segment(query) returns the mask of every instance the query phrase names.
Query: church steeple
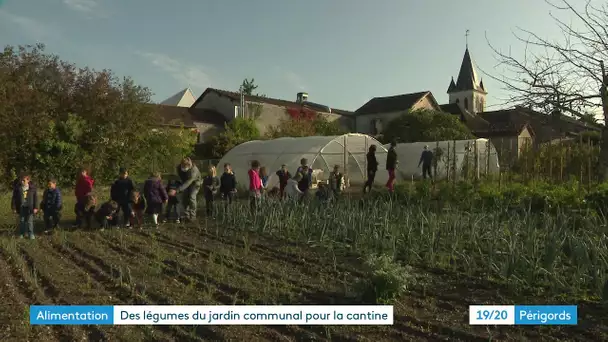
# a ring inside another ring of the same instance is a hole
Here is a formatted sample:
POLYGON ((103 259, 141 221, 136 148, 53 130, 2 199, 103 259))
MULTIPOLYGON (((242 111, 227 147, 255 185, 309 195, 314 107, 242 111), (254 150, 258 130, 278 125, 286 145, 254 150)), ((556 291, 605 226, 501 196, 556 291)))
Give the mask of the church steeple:
MULTIPOLYGON (((453 92, 468 91, 474 90, 484 92, 483 86, 481 81, 478 81, 478 77, 471 58, 468 47, 466 48, 464 56, 461 65, 457 80, 454 87, 450 87, 448 94, 453 92)), ((451 82, 454 82, 453 77, 451 82)))
POLYGON ((469 30, 466 32, 467 42, 459 73, 455 83, 453 76, 448 88, 449 102, 459 104, 462 109, 474 113, 483 112, 485 109, 485 98, 487 94, 482 80, 478 78, 475 68, 472 61, 468 47, 468 36, 469 30))

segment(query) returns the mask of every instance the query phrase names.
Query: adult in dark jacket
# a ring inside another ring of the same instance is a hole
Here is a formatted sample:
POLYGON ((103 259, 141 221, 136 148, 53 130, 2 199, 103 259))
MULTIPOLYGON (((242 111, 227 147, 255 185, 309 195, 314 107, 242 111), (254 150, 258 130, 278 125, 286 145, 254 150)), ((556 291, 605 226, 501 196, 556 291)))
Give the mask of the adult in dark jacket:
POLYGON ((396 178, 395 174, 395 170, 397 166, 398 162, 397 158, 397 154, 395 150, 396 146, 396 141, 392 141, 389 149, 387 154, 386 169, 388 172, 388 180, 386 186, 391 194, 394 190, 394 186, 396 178))
POLYGON ((431 168, 432 163, 433 159, 433 152, 429 150, 429 146, 425 145, 419 161, 418 168, 422 163, 422 170, 423 178, 426 179, 428 174, 428 177, 432 179, 431 168))
POLYGON ((367 160, 367 179, 364 185, 363 192, 366 193, 368 188, 370 192, 371 191, 375 178, 376 173, 378 168, 378 163, 375 155, 376 149, 376 145, 372 144, 369 148, 368 152, 366 156, 367 160))
POLYGON ((184 219, 189 220, 195 219, 197 211, 197 196, 202 183, 202 179, 200 171, 190 158, 187 157, 182 159, 182 162, 177 167, 177 174, 182 182, 182 185, 177 189, 177 193, 181 195, 180 203, 182 206, 183 210, 181 211, 184 216, 184 219))
POLYGON ((117 226, 118 224, 118 215, 122 210, 123 214, 123 224, 128 227, 130 226, 130 221, 132 214, 132 212, 130 204, 131 194, 135 189, 133 181, 129 178, 129 174, 127 168, 121 168, 119 171, 119 177, 113 184, 111 187, 110 194, 111 200, 117 202, 119 207, 117 214, 113 215, 112 225, 117 226))
POLYGON ((146 213, 152 217, 154 225, 158 227, 158 217, 162 210, 163 204, 166 204, 168 200, 167 190, 163 187, 160 173, 156 172, 151 174, 150 178, 147 179, 144 184, 144 196, 147 203, 146 213))
POLYGON ((43 216, 45 224, 45 228, 46 232, 50 232, 52 229, 56 229, 58 227, 61 216, 61 212, 63 205, 62 197, 60 189, 57 186, 57 181, 54 179, 49 179, 47 187, 43 193, 40 208, 43 212, 43 216))
POLYGON ((26 233, 28 234, 30 239, 35 239, 34 230, 34 216, 38 211, 38 196, 36 187, 30 182, 31 178, 29 175, 25 174, 20 177, 22 181, 13 188, 11 206, 13 213, 17 214, 19 218, 19 230, 20 238, 23 238, 26 233))

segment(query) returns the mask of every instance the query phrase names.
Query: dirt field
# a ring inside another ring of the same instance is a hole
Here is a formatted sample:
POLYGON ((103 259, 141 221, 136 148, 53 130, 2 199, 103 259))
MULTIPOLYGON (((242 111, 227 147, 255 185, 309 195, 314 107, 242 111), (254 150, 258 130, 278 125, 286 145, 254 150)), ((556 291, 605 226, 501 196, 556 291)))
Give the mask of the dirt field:
POLYGON ((534 303, 533 297, 512 301, 494 285, 433 270, 415 269, 416 282, 395 305, 395 325, 384 327, 235 326, 231 327, 207 326, 78 326, 50 327, 30 326, 28 304, 182 304, 200 305, 219 304, 355 304, 350 289, 355 280, 363 276, 357 256, 331 253, 320 247, 290 244, 252 235, 234 239, 227 228, 218 229, 192 224, 187 226, 166 225, 158 232, 131 230, 59 232, 33 241, 15 239, 6 235, 1 238, 0 271, 0 296, 3 300, 0 316, 0 341, 199 341, 361 341, 436 340, 465 341, 511 340, 606 340, 605 323, 594 320, 602 309, 579 305, 579 327, 469 327, 467 310, 469 304, 497 304, 534 303))

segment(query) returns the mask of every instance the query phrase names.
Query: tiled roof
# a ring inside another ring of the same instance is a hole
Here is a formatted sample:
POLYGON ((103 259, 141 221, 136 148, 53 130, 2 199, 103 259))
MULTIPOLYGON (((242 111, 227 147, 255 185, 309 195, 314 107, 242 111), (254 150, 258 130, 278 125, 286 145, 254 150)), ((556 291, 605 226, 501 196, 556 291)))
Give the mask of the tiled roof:
POLYGON ((571 134, 594 130, 599 130, 599 127, 585 124, 572 118, 562 116, 555 118, 555 117, 522 107, 518 107, 511 109, 501 110, 479 113, 481 117, 490 123, 492 130, 501 131, 517 129, 528 123, 534 132, 539 142, 544 142, 571 134))
POLYGON ((355 111, 356 115, 361 115, 383 113, 398 111, 403 110, 408 110, 423 98, 428 95, 432 95, 429 90, 428 91, 413 93, 382 97, 375 97, 373 98, 361 107, 355 111))
POLYGON ((481 117, 468 111, 463 111, 458 104, 454 103, 446 104, 440 106, 441 111, 455 115, 458 115, 460 118, 471 131, 485 131, 489 130, 489 123, 481 117))
POLYGON ((461 115, 464 113, 463 112, 460 107, 457 103, 448 103, 450 104, 446 104, 440 105, 440 107, 441 111, 452 114, 457 115, 461 115))
MULTIPOLYGON (((291 101, 261 96, 245 95, 245 100, 249 102, 253 102, 266 103, 279 106, 286 107, 300 106, 301 104, 294 101, 291 101)), ((212 88, 207 88, 203 93, 194 103, 191 107, 195 107, 209 92, 214 92, 218 94, 229 98, 235 101, 240 101, 240 93, 236 92, 212 88)), ((329 107, 310 102, 304 102, 305 105, 313 109, 317 110, 322 111, 326 110, 325 107, 330 108, 332 113, 348 116, 354 114, 353 112, 329 107)))
POLYGON ((162 121, 160 125, 173 126, 183 126, 188 128, 192 128, 196 127, 195 122, 200 122, 218 125, 223 125, 226 121, 223 115, 214 111, 193 108, 162 105, 150 105, 155 107, 162 121))
POLYGON ((479 130, 472 130, 472 133, 478 137, 482 138, 505 137, 512 137, 519 136, 526 127, 532 136, 534 136, 534 131, 528 124, 518 127, 513 127, 501 129, 479 130))

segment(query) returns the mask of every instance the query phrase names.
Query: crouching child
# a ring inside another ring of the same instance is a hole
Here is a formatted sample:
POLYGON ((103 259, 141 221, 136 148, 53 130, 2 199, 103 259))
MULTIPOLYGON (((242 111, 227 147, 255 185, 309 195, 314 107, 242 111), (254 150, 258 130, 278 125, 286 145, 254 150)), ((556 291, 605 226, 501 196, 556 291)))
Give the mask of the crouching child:
POLYGON ((57 229, 61 218, 61 212, 63 204, 62 201, 62 197, 60 189, 57 186, 57 181, 54 179, 50 179, 47 184, 47 188, 44 192, 42 197, 42 201, 39 208, 43 211, 43 215, 45 226, 45 233, 49 233, 53 230, 57 229))
POLYGON ((30 239, 35 239, 34 230, 34 216, 38 211, 37 205, 38 203, 37 188, 31 183, 31 179, 29 175, 25 174, 21 176, 21 182, 15 185, 12 195, 11 208, 15 214, 17 214, 19 218, 19 232, 20 238, 24 238, 25 234, 27 233, 30 239))
POLYGON ((86 229, 91 229, 92 225, 91 224, 92 219, 94 216, 97 204, 97 200, 96 196, 91 193, 83 197, 85 198, 76 203, 75 209, 78 222, 77 228, 81 226, 82 221, 84 221, 86 229))
POLYGON ((181 182, 176 180, 170 180, 167 186, 166 190, 168 197, 166 208, 165 219, 162 221, 165 223, 172 220, 175 220, 175 223, 180 223, 180 218, 181 216, 179 198, 177 195, 177 189, 181 186, 181 182))
POLYGON ((100 226, 100 230, 102 231, 110 227, 110 224, 118 213, 119 207, 118 203, 114 201, 109 201, 101 205, 101 206, 94 215, 96 220, 100 226))
POLYGON ((299 201, 304 194, 299 187, 299 182, 302 180, 303 176, 301 173, 297 173, 293 178, 289 179, 285 188, 285 199, 291 202, 295 202, 299 201))
POLYGON ((130 219, 131 227, 136 227, 141 229, 143 225, 144 213, 146 206, 146 202, 145 197, 141 196, 140 191, 132 191, 129 206, 131 210, 131 217, 130 219))
POLYGON ((326 183, 318 183, 318 188, 315 194, 316 199, 321 203, 325 203, 329 202, 332 198, 332 193, 326 183))

